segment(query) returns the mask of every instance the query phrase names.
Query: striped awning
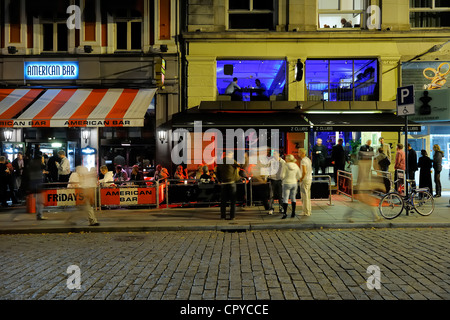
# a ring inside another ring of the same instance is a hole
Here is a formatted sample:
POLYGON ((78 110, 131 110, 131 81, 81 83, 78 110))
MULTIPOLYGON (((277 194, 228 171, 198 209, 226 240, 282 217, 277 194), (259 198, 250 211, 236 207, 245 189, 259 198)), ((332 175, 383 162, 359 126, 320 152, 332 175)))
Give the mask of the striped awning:
POLYGON ((0 90, 0 127, 142 127, 144 123, 144 117, 156 92, 156 89, 41 89, 17 89, 12 91, 0 90))

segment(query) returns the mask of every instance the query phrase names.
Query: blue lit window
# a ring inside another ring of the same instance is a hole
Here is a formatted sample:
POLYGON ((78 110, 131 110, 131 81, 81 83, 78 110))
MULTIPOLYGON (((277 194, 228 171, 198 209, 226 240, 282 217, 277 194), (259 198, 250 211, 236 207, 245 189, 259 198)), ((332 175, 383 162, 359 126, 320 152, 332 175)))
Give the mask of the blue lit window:
POLYGON ((240 99, 244 101, 257 100, 269 100, 271 96, 283 100, 285 96, 286 72, 286 65, 285 60, 218 60, 216 72, 218 95, 226 95, 226 89, 235 78, 237 78, 237 85, 243 90, 239 94, 243 97, 240 99), (259 79, 262 85, 267 89, 259 94, 250 90, 257 87, 256 79, 259 79), (256 95, 265 96, 260 99, 256 99, 256 95))
POLYGON ((307 101, 319 100, 328 101, 375 101, 379 100, 378 94, 379 90, 378 83, 378 65, 376 59, 364 59, 320 60, 308 59, 305 64, 305 79, 307 90, 307 101))

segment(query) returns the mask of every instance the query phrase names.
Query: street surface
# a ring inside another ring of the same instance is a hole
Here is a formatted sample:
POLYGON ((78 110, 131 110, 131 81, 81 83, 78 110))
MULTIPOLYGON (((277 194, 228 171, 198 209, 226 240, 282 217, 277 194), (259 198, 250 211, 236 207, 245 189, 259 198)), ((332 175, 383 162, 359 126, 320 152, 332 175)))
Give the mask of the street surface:
POLYGON ((448 248, 450 241, 450 228, 409 229, 377 229, 252 231, 242 232, 198 231, 123 233, 84 233, 0 235, 0 250, 2 270, 0 274, 0 299, 53 300, 117 300, 122 299, 179 300, 227 300, 231 299, 256 300, 264 299, 277 300, 305 299, 334 300, 450 300, 450 254, 448 248), (74 265, 79 268, 78 283, 81 289, 68 288, 68 278, 76 274, 68 267, 74 265), (368 266, 376 266, 379 271, 379 278, 369 278, 376 273, 367 273, 368 266), (376 288, 375 279, 379 279, 380 287, 376 288))

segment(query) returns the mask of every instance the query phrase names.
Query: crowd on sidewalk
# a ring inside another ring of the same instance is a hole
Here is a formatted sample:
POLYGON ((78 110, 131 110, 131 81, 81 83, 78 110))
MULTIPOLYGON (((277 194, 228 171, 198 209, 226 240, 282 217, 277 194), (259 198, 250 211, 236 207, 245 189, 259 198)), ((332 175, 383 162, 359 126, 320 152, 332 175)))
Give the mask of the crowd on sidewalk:
MULTIPOLYGON (((268 163, 264 165, 249 164, 247 152, 244 163, 239 163, 235 160, 233 151, 225 153, 222 164, 218 164, 211 169, 206 165, 200 164, 195 171, 189 173, 182 165, 178 165, 172 178, 178 180, 194 179, 202 183, 220 183, 221 218, 234 220, 235 216, 236 200, 236 183, 245 178, 251 178, 256 191, 262 193, 263 204, 269 215, 273 215, 278 201, 278 212, 282 214, 282 219, 287 219, 289 203, 291 210, 291 218, 297 215, 297 191, 299 190, 302 208, 300 215, 311 216, 311 186, 314 175, 328 175, 326 168, 327 149, 318 138, 309 155, 305 149, 300 148, 297 155, 289 154, 284 156, 277 150, 271 150, 268 163), (230 207, 228 219, 226 212, 228 203, 230 207), (263 185, 268 188, 257 188, 263 185)), ((116 161, 114 172, 109 170, 104 164, 98 173, 78 165, 73 173, 65 153, 62 149, 49 158, 39 154, 29 160, 21 153, 11 162, 4 156, 0 156, 0 199, 3 207, 9 206, 7 201, 11 201, 13 205, 24 201, 27 195, 34 193, 39 194, 43 183, 52 183, 59 187, 82 187, 86 188, 119 186, 124 184, 145 185, 144 179, 162 182, 171 177, 167 169, 160 165, 156 166, 153 176, 144 178, 141 167, 137 164, 133 165, 130 174, 125 169, 125 162, 116 161)), ((358 149, 358 173, 357 192, 366 193, 375 189, 389 192, 392 182, 386 177, 376 186, 364 183, 373 169, 387 173, 391 162, 391 146, 384 143, 384 138, 379 138, 380 145, 374 149, 370 139, 358 149)), ((414 180, 417 171, 419 171, 419 187, 427 187, 432 193, 432 174, 434 170, 435 197, 441 197, 440 174, 442 170, 442 161, 444 154, 438 145, 433 146, 434 154, 432 160, 425 150, 421 150, 421 157, 417 158, 415 150, 408 144, 408 179, 414 180)), ((337 185, 337 171, 345 170, 345 166, 349 161, 349 157, 343 146, 343 140, 339 139, 331 152, 331 163, 333 167, 333 180, 337 185)), ((402 144, 398 142, 394 159, 394 167, 396 174, 398 169, 406 170, 406 155, 402 144)), ((84 208, 88 213, 90 225, 98 225, 90 199, 84 208)), ((37 197, 37 220, 46 219, 42 215, 42 200, 37 197)))

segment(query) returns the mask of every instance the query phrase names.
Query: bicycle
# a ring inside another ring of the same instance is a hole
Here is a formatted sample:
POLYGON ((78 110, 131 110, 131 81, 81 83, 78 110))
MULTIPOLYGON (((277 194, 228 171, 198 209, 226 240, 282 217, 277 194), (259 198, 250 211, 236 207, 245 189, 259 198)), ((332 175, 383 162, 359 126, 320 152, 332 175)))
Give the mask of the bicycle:
MULTIPOLYGON (((406 180, 410 184, 408 195, 404 196, 397 191, 391 191, 382 197, 379 204, 379 211, 382 216, 387 219, 393 219, 399 216, 406 207, 407 212, 413 209, 419 214, 423 216, 428 216, 434 212, 434 199, 428 188, 416 188, 414 180, 406 180)), ((396 180, 394 184, 398 182, 400 180, 396 180)))

